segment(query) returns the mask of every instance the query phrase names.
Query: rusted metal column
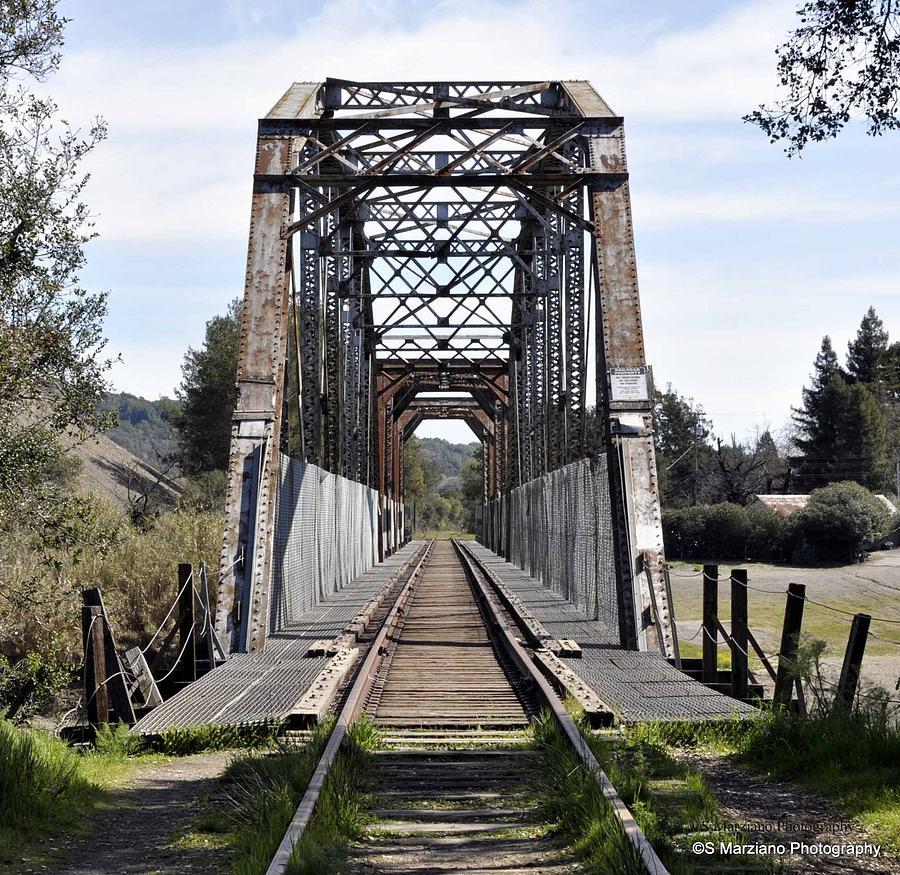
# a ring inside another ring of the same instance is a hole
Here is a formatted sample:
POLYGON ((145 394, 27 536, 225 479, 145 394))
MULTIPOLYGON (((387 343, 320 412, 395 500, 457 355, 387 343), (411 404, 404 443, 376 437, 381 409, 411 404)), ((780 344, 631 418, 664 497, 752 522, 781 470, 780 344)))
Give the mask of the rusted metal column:
MULTIPOLYGON (((279 451, 287 342, 289 333, 289 264, 286 225, 290 218, 291 198, 287 185, 277 180, 289 173, 296 144, 288 130, 279 131, 277 125, 261 125, 257 143, 246 278, 240 341, 236 407, 233 420, 226 504, 226 519, 220 565, 220 584, 216 612, 216 630, 226 654, 239 650, 259 650, 265 646, 274 530, 274 513, 279 471, 279 451)), ((266 119, 303 118, 316 115, 315 100, 318 83, 297 83, 291 87, 266 119)))
MULTIPOLYGON (((565 337, 565 433, 566 463, 581 459, 585 453, 584 439, 586 370, 584 310, 584 235, 581 229, 567 221, 564 242, 565 264, 563 273, 564 285, 565 337)), ((566 205, 570 211, 579 216, 583 214, 583 193, 580 188, 569 196, 566 205)))
MULTIPOLYGON (((593 225, 597 304, 596 348, 598 407, 605 414, 599 428, 608 455, 619 589, 620 632, 625 645, 651 651, 660 648, 660 638, 667 656, 673 653, 670 612, 663 573, 664 558, 660 503, 652 431, 652 402, 646 365, 635 257, 623 129, 620 122, 611 136, 588 137, 591 166, 608 175, 593 184, 590 205, 593 225), (649 576, 639 573, 641 565, 649 569, 649 576), (658 606, 658 623, 654 616, 653 603, 658 606)), ((600 101, 589 109, 590 115, 601 114, 600 101)))

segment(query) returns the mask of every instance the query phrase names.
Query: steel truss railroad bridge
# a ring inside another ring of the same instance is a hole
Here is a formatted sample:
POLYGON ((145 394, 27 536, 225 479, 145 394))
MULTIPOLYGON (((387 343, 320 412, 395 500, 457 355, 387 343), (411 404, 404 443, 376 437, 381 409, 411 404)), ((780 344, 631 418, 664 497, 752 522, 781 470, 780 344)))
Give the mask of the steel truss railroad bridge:
POLYGON ((376 560, 388 557, 403 541, 403 445, 421 421, 451 416, 468 422, 483 445, 485 540, 495 552, 508 556, 512 522, 502 499, 513 490, 587 456, 605 456, 619 635, 622 647, 673 654, 670 615, 662 574, 663 548, 622 120, 586 81, 364 82, 331 79, 293 85, 259 123, 221 575, 216 628, 226 653, 262 651, 273 632, 279 557, 279 500, 287 457, 376 490, 376 560), (596 386, 596 420, 587 417, 589 381, 596 386))

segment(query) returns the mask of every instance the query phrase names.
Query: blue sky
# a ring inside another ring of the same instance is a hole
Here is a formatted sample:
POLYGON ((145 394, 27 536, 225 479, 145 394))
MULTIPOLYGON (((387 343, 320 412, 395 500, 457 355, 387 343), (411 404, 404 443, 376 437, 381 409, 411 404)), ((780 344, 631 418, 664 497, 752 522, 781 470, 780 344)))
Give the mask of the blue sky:
MULTIPOLYGON (((793 22, 792 0, 741 2, 470 2, 317 2, 173 0, 112 4, 98 0, 68 0, 62 7, 71 20, 62 69, 49 86, 67 119, 82 123, 101 113, 111 134, 91 160, 92 181, 87 193, 101 237, 90 245, 86 284, 110 290, 109 349, 123 356, 112 377, 117 388, 151 397, 173 393, 185 349, 202 341, 204 322, 242 292, 255 124, 292 81, 324 78, 587 78, 626 121, 638 262, 648 354, 658 382, 669 383, 707 407, 719 435, 746 438, 758 424, 785 425, 824 333, 843 350, 867 307, 874 304, 894 338, 900 338, 900 135, 871 140, 855 125, 836 141, 811 147, 801 160, 788 158, 740 117, 775 92, 774 49, 793 22)), ((418 432, 470 440, 462 424, 434 423, 418 432)))

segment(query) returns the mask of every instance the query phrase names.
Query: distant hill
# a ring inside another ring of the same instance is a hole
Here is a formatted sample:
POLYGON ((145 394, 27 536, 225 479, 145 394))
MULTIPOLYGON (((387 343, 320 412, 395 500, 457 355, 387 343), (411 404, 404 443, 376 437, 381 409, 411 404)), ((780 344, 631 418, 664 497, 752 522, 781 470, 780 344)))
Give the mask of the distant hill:
POLYGON ((166 398, 153 401, 124 392, 110 394, 101 406, 104 410, 118 412, 119 424, 105 433, 110 440, 145 462, 155 466, 175 453, 177 446, 174 430, 168 417, 179 402, 166 398))
POLYGON ((437 487, 438 493, 442 493, 458 488, 461 482, 461 471, 463 466, 480 447, 480 443, 476 441, 467 444, 453 443, 441 438, 427 437, 418 439, 419 450, 424 460, 434 460, 443 478, 437 487))

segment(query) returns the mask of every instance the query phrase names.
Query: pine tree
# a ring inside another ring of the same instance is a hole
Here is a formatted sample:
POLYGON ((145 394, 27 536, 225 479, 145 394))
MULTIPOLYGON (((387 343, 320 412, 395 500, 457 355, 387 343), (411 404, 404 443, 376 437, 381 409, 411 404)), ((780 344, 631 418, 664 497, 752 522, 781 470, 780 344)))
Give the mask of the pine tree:
POLYGON ((888 480, 889 472, 885 418, 870 389, 862 383, 848 383, 840 371, 829 337, 825 337, 817 357, 810 387, 803 390, 803 408, 794 411, 794 418, 800 433, 795 442, 802 455, 798 461, 797 478, 805 488, 814 488, 838 481, 853 480, 873 489, 883 489, 888 480))
POLYGON ((802 390, 803 407, 794 409, 793 418, 802 436, 796 442, 802 451, 805 443, 818 433, 823 421, 822 408, 828 388, 836 378, 842 375, 830 337, 826 335, 822 341, 820 350, 816 357, 810 387, 802 390))
POLYGON ((847 366, 847 373, 851 381, 872 386, 877 383, 881 375, 882 362, 888 349, 888 333, 884 328, 882 320, 878 317, 874 308, 870 306, 862 320, 855 339, 848 343, 847 366))

